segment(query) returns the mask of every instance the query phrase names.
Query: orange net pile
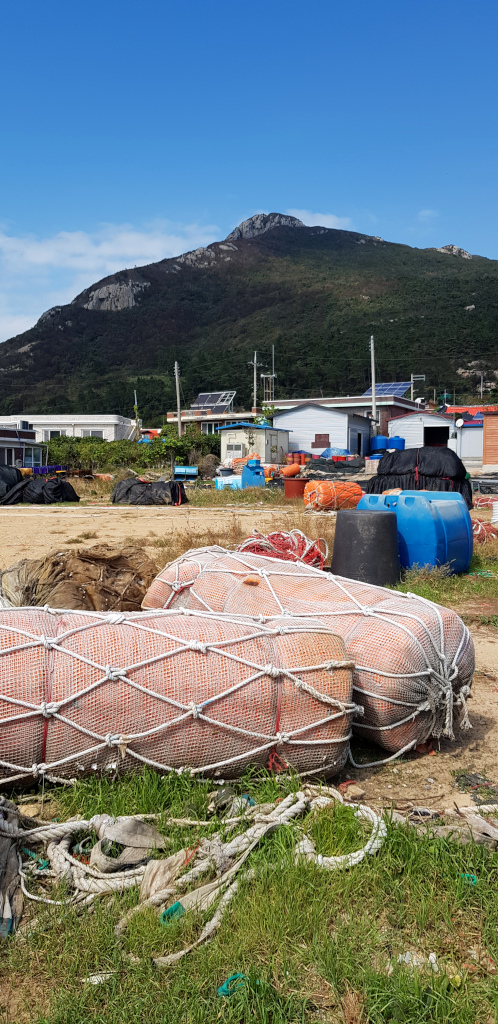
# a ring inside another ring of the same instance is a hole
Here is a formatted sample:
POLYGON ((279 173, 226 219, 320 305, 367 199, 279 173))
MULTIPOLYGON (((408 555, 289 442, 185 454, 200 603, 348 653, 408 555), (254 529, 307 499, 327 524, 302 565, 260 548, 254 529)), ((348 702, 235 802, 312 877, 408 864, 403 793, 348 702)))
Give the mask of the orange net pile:
POLYGON ((498 523, 487 522, 478 518, 472 519, 473 535, 474 541, 480 544, 484 544, 491 540, 494 540, 498 538, 498 523))
POLYGON ((477 494, 473 494, 473 508, 492 508, 494 503, 498 501, 498 494, 487 495, 477 494))
POLYGON ((280 531, 264 535, 255 530, 252 535, 237 547, 237 551, 247 551, 260 555, 268 555, 274 558, 296 562, 302 562, 322 569, 328 556, 328 546, 326 541, 320 538, 314 541, 309 538, 297 528, 288 533, 280 531))
POLYGON ((189 551, 161 571, 146 595, 142 606, 201 609, 218 613, 250 615, 265 625, 282 616, 318 619, 343 638, 348 656, 354 664, 353 693, 355 702, 363 707, 365 713, 354 722, 355 731, 379 744, 392 753, 399 753, 425 741, 430 735, 453 737, 453 714, 455 705, 462 709, 461 727, 468 726, 466 703, 474 669, 474 648, 468 629, 455 612, 421 598, 341 578, 306 565, 279 561, 247 552, 229 552, 217 546, 189 551))
POLYGON ((342 639, 330 627, 309 620, 281 619, 265 624, 241 617, 180 610, 130 613, 57 612, 46 609, 25 608, 0 611, 0 777, 7 780, 43 775, 50 779, 74 778, 90 772, 130 770, 146 764, 163 771, 188 769, 236 777, 249 762, 269 766, 278 756, 304 773, 322 770, 339 771, 347 759, 351 717, 356 708, 352 701, 352 672, 342 639))
POLYGON ((361 487, 353 482, 321 480, 307 482, 304 491, 304 505, 316 511, 325 511, 356 508, 363 494, 361 487))

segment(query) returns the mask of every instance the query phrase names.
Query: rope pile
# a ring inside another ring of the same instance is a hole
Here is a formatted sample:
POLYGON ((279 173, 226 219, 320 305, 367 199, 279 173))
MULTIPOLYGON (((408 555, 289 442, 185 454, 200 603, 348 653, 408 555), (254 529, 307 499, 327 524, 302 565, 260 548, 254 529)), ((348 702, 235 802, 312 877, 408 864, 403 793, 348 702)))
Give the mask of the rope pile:
MULTIPOLYGON (((71 905, 77 908, 89 907, 96 898, 140 886, 139 903, 122 917, 115 929, 116 939, 122 940, 131 919, 148 907, 157 907, 162 920, 173 919, 189 910, 206 911, 219 900, 215 913, 204 926, 196 940, 179 951, 152 961, 158 965, 171 965, 212 937, 237 891, 241 878, 255 878, 255 870, 240 872, 248 858, 264 837, 309 812, 322 811, 344 801, 341 794, 333 788, 308 786, 276 803, 255 805, 245 814, 221 822, 229 831, 239 824, 250 826, 224 843, 218 833, 201 839, 194 851, 181 850, 164 859, 152 859, 151 845, 164 846, 166 842, 153 827, 135 818, 113 819, 106 815, 96 815, 89 820, 72 821, 25 829, 3 819, 0 806, 0 836, 6 836, 24 851, 28 845, 45 845, 49 868, 37 868, 32 859, 23 861, 19 852, 19 869, 22 891, 29 900, 54 905, 71 905), (99 836, 119 835, 126 842, 126 836, 138 837, 133 841, 142 843, 140 864, 128 870, 105 873, 91 867, 93 852, 88 866, 73 856, 75 839, 95 830, 99 836), (73 893, 65 900, 59 901, 30 892, 33 881, 64 882, 73 893), (214 880, 198 884, 207 871, 216 873, 214 880)), ((312 841, 305 834, 294 848, 294 861, 310 861, 325 870, 348 870, 379 851, 387 833, 385 821, 367 806, 352 804, 355 817, 370 822, 373 831, 366 844, 356 852, 336 857, 324 857, 317 853, 312 841)), ((180 824, 207 825, 211 823, 180 820, 180 824)), ((168 819, 165 824, 179 824, 178 819, 168 819)), ((139 962, 139 958, 127 954, 131 962, 139 962)))
POLYGON ((487 522, 479 518, 475 518, 472 520, 473 528, 473 533, 474 541, 480 544, 484 544, 491 540, 494 540, 498 538, 498 523, 487 522))
POLYGON ((292 621, 293 616, 321 621, 343 638, 347 655, 354 664, 353 693, 355 702, 363 708, 363 715, 353 722, 354 731, 376 742, 396 756, 435 736, 454 737, 453 717, 455 707, 462 711, 460 727, 469 728, 466 705, 474 669, 474 648, 468 629, 455 612, 412 594, 405 594, 341 578, 306 565, 288 563, 246 552, 230 552, 215 546, 192 550, 162 569, 144 599, 144 608, 162 607, 251 616, 260 623, 271 624, 275 615, 281 621, 292 621))
POLYGON ((304 490, 304 503, 310 510, 325 511, 356 508, 363 494, 361 487, 353 482, 348 482, 325 480, 314 480, 307 483, 304 490))
POLYGON ((280 757, 304 773, 332 765, 331 771, 339 771, 347 759, 352 717, 359 710, 352 700, 352 663, 336 630, 320 622, 277 617, 269 624, 239 616, 177 610, 148 613, 96 613, 24 608, 0 612, 0 776, 8 783, 23 777, 74 778, 89 772, 130 771, 146 764, 162 771, 200 771, 237 776, 248 763, 271 766, 280 757))
POLYGON ((478 493, 473 495, 473 504, 474 508, 492 508, 494 503, 498 503, 498 494, 487 495, 483 495, 478 493))
POLYGON ((328 546, 326 541, 320 538, 314 541, 309 538, 300 530, 294 529, 288 533, 280 531, 264 535, 253 529, 253 534, 237 547, 237 551, 248 551, 252 553, 295 562, 301 562, 322 569, 328 556, 328 546))

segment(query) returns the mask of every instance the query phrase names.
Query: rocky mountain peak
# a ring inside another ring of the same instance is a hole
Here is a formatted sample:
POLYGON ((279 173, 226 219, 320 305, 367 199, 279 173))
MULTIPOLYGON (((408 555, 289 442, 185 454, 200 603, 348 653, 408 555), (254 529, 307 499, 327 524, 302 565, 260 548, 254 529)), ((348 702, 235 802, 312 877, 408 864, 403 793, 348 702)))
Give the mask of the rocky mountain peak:
POLYGON ((226 241, 235 241, 242 238, 252 238, 262 234, 276 227, 282 226, 291 227, 304 227, 303 222, 297 218, 289 215, 284 215, 276 213, 265 214, 259 213, 246 220, 239 225, 227 236, 226 241))
POLYGON ((462 248, 454 244, 450 244, 437 248, 435 251, 442 253, 454 255, 466 259, 471 259, 473 258, 471 254, 462 248))

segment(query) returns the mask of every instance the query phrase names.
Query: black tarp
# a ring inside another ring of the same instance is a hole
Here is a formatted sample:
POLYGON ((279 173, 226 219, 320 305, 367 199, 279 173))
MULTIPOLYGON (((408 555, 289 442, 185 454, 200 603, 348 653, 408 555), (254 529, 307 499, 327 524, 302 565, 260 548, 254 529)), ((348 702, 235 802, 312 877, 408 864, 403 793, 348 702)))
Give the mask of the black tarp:
POLYGON ((325 458, 313 459, 302 468, 301 473, 311 480, 327 479, 340 477, 354 475, 363 470, 365 466, 365 459, 359 456, 347 461, 334 462, 331 458, 325 458))
POLYGON ((114 503, 137 505, 182 505, 188 502, 183 483, 174 481, 146 481, 135 478, 130 478, 119 482, 114 488, 110 499, 114 503))
POLYGON ((66 480, 56 477, 44 477, 37 475, 22 478, 0 501, 0 505, 10 505, 19 503, 44 504, 49 504, 65 502, 78 502, 80 499, 71 484, 66 480))
POLYGON ((369 479, 365 484, 364 489, 366 493, 375 493, 379 494, 388 489, 397 488, 408 490, 452 491, 461 493, 468 507, 472 508, 472 492, 470 483, 466 476, 466 468, 455 452, 445 447, 427 447, 385 453, 379 462, 377 474, 369 479))
POLYGON ((4 497, 8 492, 20 482, 23 478, 20 470, 15 467, 5 466, 0 466, 0 499, 4 497))

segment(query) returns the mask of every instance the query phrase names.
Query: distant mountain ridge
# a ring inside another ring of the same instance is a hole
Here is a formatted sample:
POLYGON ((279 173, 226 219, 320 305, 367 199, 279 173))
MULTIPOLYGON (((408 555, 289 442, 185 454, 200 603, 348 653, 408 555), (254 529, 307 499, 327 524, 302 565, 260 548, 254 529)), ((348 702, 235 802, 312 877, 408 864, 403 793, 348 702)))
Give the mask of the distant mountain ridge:
POLYGON ((69 304, 46 311, 31 330, 0 345, 0 412, 131 412, 133 388, 137 387, 141 415, 152 425, 174 406, 172 368, 175 358, 180 362, 185 405, 199 389, 235 388, 241 406, 250 403, 252 379, 247 364, 256 348, 262 362, 269 361, 272 343, 275 347, 278 395, 340 394, 362 391, 369 385, 368 337, 375 333, 378 376, 386 380, 409 379, 410 373, 426 373, 428 388, 462 390, 462 381, 472 380, 474 364, 485 367, 488 376, 498 370, 498 262, 472 255, 455 245, 420 250, 356 232, 306 226, 294 216, 275 213, 254 215, 237 227, 222 241, 147 266, 119 271, 89 286, 69 304))

